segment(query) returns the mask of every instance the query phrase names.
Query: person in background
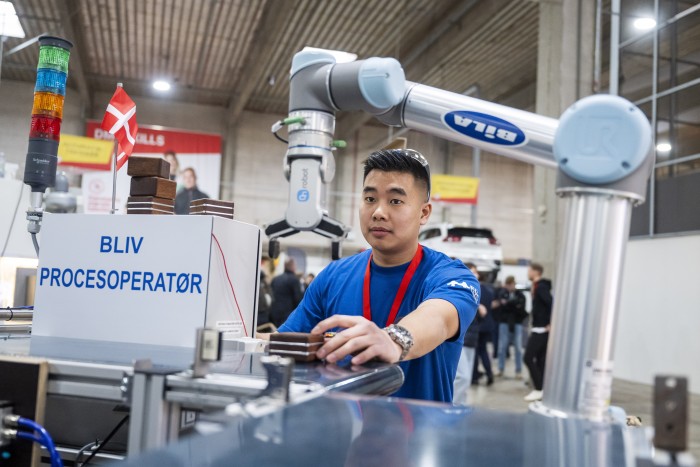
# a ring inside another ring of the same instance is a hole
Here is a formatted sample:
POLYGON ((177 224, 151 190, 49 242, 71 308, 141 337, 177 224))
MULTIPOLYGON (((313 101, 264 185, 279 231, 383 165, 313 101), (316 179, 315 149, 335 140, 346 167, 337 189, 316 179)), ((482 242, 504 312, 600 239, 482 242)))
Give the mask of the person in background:
POLYGON ((179 169, 179 162, 177 158, 176 153, 172 150, 168 150, 164 153, 163 157, 170 165, 170 169, 169 180, 176 181, 178 175, 179 169))
POLYGON ((270 311, 270 317, 273 324, 278 327, 282 325, 293 310, 294 311, 301 301, 303 294, 301 282, 296 275, 296 264, 294 258, 288 258, 284 264, 284 273, 272 279, 271 285, 273 296, 273 302, 270 311))
MULTIPOLYGON (((473 367, 472 385, 477 385, 480 379, 483 374, 479 372, 479 361, 481 361, 487 380, 487 386, 493 385, 494 377, 492 370, 491 361, 488 353, 486 344, 491 339, 492 331, 495 326, 492 315, 491 309, 494 296, 494 292, 491 286, 484 282, 480 282, 481 291, 479 311, 474 320, 478 322, 478 331, 476 351, 473 367)), ((466 264, 479 280, 480 275, 476 267, 473 263, 466 264)))
POLYGON ((259 284, 258 311, 257 326, 260 326, 270 322, 270 310, 272 303, 272 290, 267 275, 270 259, 271 258, 265 256, 261 259, 259 284))
POLYGON ((304 293, 306 291, 316 276, 312 273, 308 273, 304 278, 302 284, 304 293))
MULTIPOLYGON (((454 382, 453 401, 456 404, 468 404, 468 390, 472 382, 473 371, 474 365, 480 325, 480 316, 485 315, 486 310, 481 303, 478 307, 476 317, 469 326, 465 334, 454 382)), ((479 276, 475 265, 471 263, 466 263, 467 268, 473 273, 477 280, 479 276)))
POLYGON ((541 400, 543 395, 543 385, 547 346, 550 329, 552 306, 551 281, 543 278, 543 266, 537 263, 532 263, 528 270, 528 278, 532 283, 531 289, 532 303, 532 328, 525 352, 524 359, 532 380, 534 388, 524 399, 529 402, 541 400))
POLYGON ((183 184, 183 188, 177 193, 174 206, 175 208, 175 214, 189 214, 190 202, 198 199, 209 198, 209 195, 198 189, 197 184, 197 179, 196 174, 193 168, 187 168, 182 171, 183 184))
POLYGON ((494 360, 498 358, 499 342, 499 324, 501 321, 501 316, 500 301, 496 300, 496 298, 502 295, 504 289, 500 280, 495 280, 492 290, 494 299, 491 306, 490 311, 491 318, 493 323, 491 331, 491 341, 493 345, 492 356, 494 360))
POLYGON ((515 277, 509 275, 505 281, 504 287, 494 304, 500 309, 499 336, 498 363, 499 372, 496 376, 503 376, 505 365, 506 353, 509 346, 512 342, 515 348, 515 362, 516 378, 522 379, 522 323, 527 315, 525 308, 526 300, 524 294, 516 289, 515 277))

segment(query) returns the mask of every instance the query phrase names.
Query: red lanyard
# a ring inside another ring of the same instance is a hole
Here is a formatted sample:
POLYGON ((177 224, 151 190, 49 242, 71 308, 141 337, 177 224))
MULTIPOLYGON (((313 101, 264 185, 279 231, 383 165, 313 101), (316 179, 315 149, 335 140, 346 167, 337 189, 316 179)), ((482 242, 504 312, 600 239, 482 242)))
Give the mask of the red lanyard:
MULTIPOLYGON (((403 277, 391 308, 385 327, 394 323, 400 307, 405 296, 408 287, 422 259, 423 253, 422 245, 419 244, 416 252, 403 277)), ((370 254, 364 278, 363 299, 363 317, 371 321, 372 317, 370 301, 370 274, 372 254, 370 254)))

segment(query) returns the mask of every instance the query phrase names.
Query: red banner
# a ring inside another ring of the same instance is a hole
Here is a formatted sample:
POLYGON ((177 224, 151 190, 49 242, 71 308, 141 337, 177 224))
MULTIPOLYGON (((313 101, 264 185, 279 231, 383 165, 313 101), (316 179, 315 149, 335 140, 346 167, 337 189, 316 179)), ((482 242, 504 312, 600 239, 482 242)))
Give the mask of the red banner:
MULTIPOLYGON (((194 132, 176 129, 166 129, 159 126, 139 125, 139 130, 137 134, 133 154, 162 154, 169 149, 177 153, 202 154, 221 154, 221 136, 217 134, 194 132)), ((94 138, 112 141, 113 136, 100 128, 100 121, 88 121, 86 125, 86 136, 94 138)))

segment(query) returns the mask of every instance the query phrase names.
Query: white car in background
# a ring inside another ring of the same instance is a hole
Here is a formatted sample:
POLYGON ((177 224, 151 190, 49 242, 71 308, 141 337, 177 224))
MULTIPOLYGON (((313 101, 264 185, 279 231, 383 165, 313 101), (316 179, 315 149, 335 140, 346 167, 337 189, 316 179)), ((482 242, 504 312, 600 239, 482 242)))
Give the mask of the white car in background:
POLYGON ((419 235, 419 242, 423 245, 434 250, 439 251, 449 256, 460 260, 465 263, 470 262, 475 264, 481 276, 481 280, 487 282, 494 282, 500 270, 503 259, 502 248, 490 229, 464 226, 457 226, 445 223, 422 226, 419 235))

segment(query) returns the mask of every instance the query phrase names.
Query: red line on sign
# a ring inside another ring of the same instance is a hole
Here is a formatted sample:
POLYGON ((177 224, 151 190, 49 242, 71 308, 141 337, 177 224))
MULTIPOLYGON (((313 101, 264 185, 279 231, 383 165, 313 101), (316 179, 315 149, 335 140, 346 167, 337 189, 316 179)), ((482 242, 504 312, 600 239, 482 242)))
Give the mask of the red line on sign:
POLYGON ((228 270, 224 254, 219 242, 215 235, 212 232, 212 237, 216 243, 221 255, 225 271, 226 277, 229 283, 238 311, 242 324, 244 328, 244 336, 248 337, 247 331, 240 307, 238 303, 234 288, 231 281, 228 270))

